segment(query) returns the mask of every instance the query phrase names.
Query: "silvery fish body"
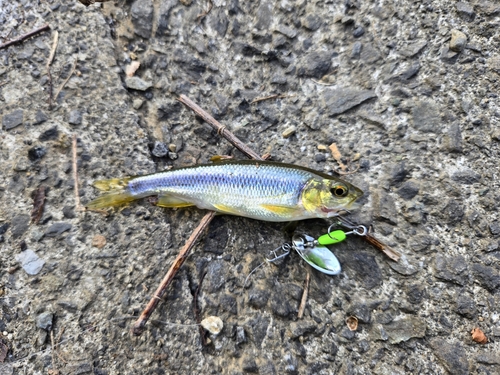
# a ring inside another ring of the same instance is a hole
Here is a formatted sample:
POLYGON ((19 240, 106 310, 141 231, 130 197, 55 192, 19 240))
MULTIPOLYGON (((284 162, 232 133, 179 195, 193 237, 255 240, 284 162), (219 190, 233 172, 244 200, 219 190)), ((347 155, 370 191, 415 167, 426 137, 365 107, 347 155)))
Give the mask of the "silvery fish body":
POLYGON ((334 216, 341 210, 346 208, 362 195, 361 190, 342 180, 310 169, 294 165, 260 161, 227 161, 175 169, 149 175, 119 179, 96 181, 95 186, 108 192, 88 204, 89 208, 100 208, 124 203, 148 196, 158 195, 158 205, 165 207, 183 207, 195 205, 200 208, 267 221, 285 221, 334 216))

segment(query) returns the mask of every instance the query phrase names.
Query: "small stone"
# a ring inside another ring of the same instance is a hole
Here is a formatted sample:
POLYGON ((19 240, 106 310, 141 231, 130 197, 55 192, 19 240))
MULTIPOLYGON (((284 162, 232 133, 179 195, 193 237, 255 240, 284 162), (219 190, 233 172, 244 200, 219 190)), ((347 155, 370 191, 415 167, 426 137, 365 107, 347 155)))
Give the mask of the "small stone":
POLYGON ((43 123, 48 120, 48 116, 43 112, 41 110, 37 110, 36 114, 35 115, 35 119, 33 123, 33 125, 38 125, 43 123))
POLYGON ((371 322, 371 310, 372 310, 369 305, 365 302, 359 301, 353 301, 348 307, 346 310, 346 313, 355 317, 360 323, 364 323, 367 324, 371 322))
POLYGON ((255 28, 258 30, 268 30, 270 27, 273 20, 273 16, 274 12, 273 11, 274 3, 271 1, 262 0, 257 9, 255 19, 256 17, 255 28))
POLYGON ((127 77, 125 80, 125 84, 127 88, 140 91, 145 91, 153 87, 153 83, 151 82, 146 81, 136 76, 132 77, 127 77))
POLYGON ((459 223, 463 218, 465 213, 464 211, 463 204, 453 199, 450 199, 442 212, 442 214, 449 225, 455 225, 459 223))
POLYGON ((397 211, 394 200, 391 195, 384 191, 375 191, 372 196, 374 209, 374 217, 379 220, 388 222, 391 224, 396 225, 398 221, 398 216, 397 211))
POLYGON ((330 69, 332 61, 332 52, 326 51, 315 51, 305 56, 302 61, 304 76, 319 79, 328 73, 330 69))
POLYGON ((154 156, 159 158, 164 157, 168 154, 169 151, 167 147, 163 142, 155 141, 153 149, 151 152, 154 156))
POLYGON ((16 110, 3 116, 2 123, 5 130, 9 130, 14 128, 22 124, 23 122, 23 115, 24 113, 22 109, 18 109, 16 110))
POLYGON ((322 24, 322 20, 318 15, 309 13, 303 20, 302 25, 307 29, 311 31, 315 31, 319 29, 320 28, 322 24))
POLYGON ((295 134, 297 129, 296 128, 295 126, 291 126, 284 130, 282 134, 283 138, 288 138, 295 134))
POLYGON ((64 216, 65 217, 71 219, 76 217, 75 214, 73 206, 65 206, 62 211, 64 216))
POLYGON ((213 335, 218 335, 221 331, 223 328, 223 324, 222 320, 218 317, 214 316, 209 316, 201 321, 201 326, 208 331, 213 335))
POLYGON ((72 110, 69 115, 68 123, 72 125, 80 125, 82 122, 82 112, 76 109, 74 110, 72 110))
POLYGON ((473 319, 476 315, 476 305, 474 299, 473 299, 466 294, 462 293, 459 293, 456 300, 456 304, 455 311, 459 314, 469 319, 473 319))
POLYGON ((412 338, 421 338, 425 336, 426 328, 427 328, 425 320, 421 318, 408 315, 398 318, 397 318, 390 323, 386 325, 384 325, 384 329, 387 334, 390 344, 396 344, 407 341, 412 338))
POLYGON ((413 126, 418 130, 423 132, 438 133, 442 132, 439 126, 441 122, 439 110, 438 106, 434 102, 426 101, 417 101, 415 105, 412 110, 413 126))
POLYGON ((176 152, 177 150, 177 145, 173 143, 170 143, 168 146, 169 151, 172 152, 176 152))
POLYGON ((325 89, 323 93, 323 98, 326 110, 331 117, 345 112, 352 108, 353 108, 370 99, 377 97, 374 91, 368 90, 360 90, 348 87, 332 89, 325 89))
POLYGON ((280 33, 291 39, 295 38, 297 34, 297 30, 282 24, 279 24, 276 28, 275 30, 280 33))
POLYGON ((47 151, 44 147, 40 146, 36 146, 28 150, 28 157, 32 162, 40 160, 47 152, 47 151))
POLYGON ((137 98, 133 100, 133 108, 137 110, 141 108, 144 102, 144 100, 137 98))
POLYGON ((354 37, 357 38, 361 37, 365 32, 364 28, 361 26, 359 26, 354 29, 353 34, 354 37))
POLYGON ((59 131, 56 125, 53 127, 45 131, 40 135, 38 139, 43 142, 46 141, 57 139, 59 135, 59 131))
POLYGON ((22 236, 26 231, 28 229, 30 220, 30 216, 25 214, 21 214, 23 215, 18 215, 13 218, 11 222, 11 231, 13 238, 18 238, 22 236))
POLYGON ((463 152, 462 140, 462 136, 460 127, 458 123, 456 123, 451 125, 448 131, 446 142, 447 150, 451 152, 454 152, 459 153, 463 152))
POLYGON ((426 249, 430 246, 432 242, 429 236, 429 235, 424 234, 422 235, 423 234, 419 235, 413 236, 410 242, 410 246, 413 250, 418 252, 422 251, 426 249))
POLYGON ((252 289, 248 294, 248 302, 250 306, 256 308, 256 309, 260 309, 266 306, 269 299, 270 295, 269 291, 262 289, 252 289))
POLYGON ((457 2, 456 5, 457 11, 460 16, 467 21, 473 21, 475 17, 473 6, 468 3, 464 2, 457 2))
POLYGON ((325 162, 326 160, 326 155, 323 153, 319 153, 315 154, 314 158, 317 163, 325 162))
POLYGON ((16 260, 20 263, 25 272, 31 275, 35 275, 39 273, 43 267, 45 263, 44 259, 39 258, 37 254, 29 249, 22 252, 16 256, 16 260))
POLYGON ((244 328, 240 326, 237 326, 236 329, 236 344, 239 345, 246 342, 247 340, 245 333, 244 328))
POLYGON ((489 224, 490 233, 495 236, 498 236, 500 233, 500 224, 496 221, 489 224))
POLYGON ((312 321, 298 320, 300 321, 290 323, 290 327, 289 325, 290 330, 291 338, 294 339, 307 334, 315 332, 318 327, 318 325, 316 322, 312 321))
POLYGON ((472 267, 475 278, 481 285, 491 292, 495 291, 500 285, 500 273, 493 267, 483 265, 478 263, 474 263, 472 267))
POLYGON ((55 237, 60 235, 65 232, 70 230, 72 227, 72 225, 68 223, 62 222, 52 224, 46 231, 45 234, 48 237, 55 237))
POLYGON ((451 179, 456 182, 466 185, 469 185, 480 182, 481 178, 481 175, 471 170, 467 169, 465 170, 459 171, 452 174, 451 179))
POLYGON ((419 184, 411 180, 407 180, 409 181, 404 182, 401 186, 396 192, 400 197, 406 200, 409 200, 415 197, 418 193, 420 188, 419 184))
POLYGON ((402 255, 399 261, 397 262, 390 262, 389 265, 393 270, 401 274, 406 276, 410 276, 418 272, 418 268, 408 262, 406 256, 402 255))
POLYGON ((153 22, 153 13, 154 9, 152 0, 135 0, 130 8, 131 12, 132 22, 134 26, 134 33, 146 39, 150 38, 152 30, 153 22))
POLYGON ((359 59, 362 50, 362 46, 363 46, 361 42, 358 41, 353 44, 353 45, 351 53, 351 58, 355 59, 359 59))
POLYGON ((436 277, 448 281, 450 281, 462 286, 465 285, 469 278, 469 273, 466 260, 463 256, 450 256, 448 257, 441 254, 436 254, 435 265, 436 277))
POLYGON ((97 234, 99 235, 95 235, 92 240, 92 246, 99 248, 97 249, 101 249, 105 246, 106 242, 106 238, 104 236, 97 234))
POLYGON ((53 320, 54 314, 51 312, 44 312, 36 316, 36 326, 47 331, 50 331, 53 325, 53 320))
POLYGON ((454 29, 451 32, 450 48, 452 51, 459 52, 463 51, 466 45, 467 41, 467 36, 462 32, 458 30, 454 29))
POLYGON ((21 156, 17 161, 13 169, 18 172, 23 172, 28 170, 30 165, 29 160, 27 157, 21 156))
POLYGON ((462 345, 458 342, 449 342, 442 338, 438 337, 431 340, 429 343, 434 353, 450 374, 457 375, 469 375, 469 364, 467 360, 467 354, 462 345))

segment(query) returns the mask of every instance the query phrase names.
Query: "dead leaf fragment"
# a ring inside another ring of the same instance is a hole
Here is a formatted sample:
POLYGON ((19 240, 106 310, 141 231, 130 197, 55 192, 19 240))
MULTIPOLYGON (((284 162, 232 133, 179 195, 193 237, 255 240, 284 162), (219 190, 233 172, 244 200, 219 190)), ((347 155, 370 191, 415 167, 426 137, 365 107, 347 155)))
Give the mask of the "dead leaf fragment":
POLYGON ((95 235, 93 239, 92 240, 92 246, 96 247, 99 249, 103 248, 104 247, 106 243, 106 239, 104 236, 100 235, 95 235))
POLYGON ((480 328, 475 328, 471 331, 472 339, 472 340, 478 343, 482 344, 486 344, 488 341, 488 339, 480 328))
POLYGON ((346 321, 347 326, 350 331, 356 331, 358 326, 358 320, 355 316, 351 316, 347 318, 346 321))
POLYGON ((131 63, 127 65, 125 70, 126 74, 127 77, 131 77, 133 76, 140 66, 140 62, 138 61, 132 61, 131 63))
POLYGON ((329 147, 333 157, 337 162, 342 171, 346 171, 347 167, 342 161, 342 156, 336 144, 334 143, 332 143, 329 147))
POLYGON ((42 216, 43 212, 46 195, 46 187, 44 186, 39 186, 39 188, 35 190, 32 194, 33 202, 33 208, 31 214, 31 222, 37 225, 42 216))

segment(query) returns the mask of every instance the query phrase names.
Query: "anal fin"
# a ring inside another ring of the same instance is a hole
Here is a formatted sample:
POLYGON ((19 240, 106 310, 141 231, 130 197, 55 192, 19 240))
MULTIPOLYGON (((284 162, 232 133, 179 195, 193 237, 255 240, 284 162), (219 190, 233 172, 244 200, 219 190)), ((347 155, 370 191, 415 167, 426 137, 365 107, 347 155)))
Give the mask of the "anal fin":
POLYGON ((234 208, 226 205, 220 204, 213 204, 213 207, 218 211, 222 213, 230 214, 235 215, 241 215, 241 212, 234 208))
POLYGON ((275 214, 288 217, 289 216, 296 212, 297 208, 296 207, 286 206, 277 205, 265 204, 261 204, 261 207, 275 214))

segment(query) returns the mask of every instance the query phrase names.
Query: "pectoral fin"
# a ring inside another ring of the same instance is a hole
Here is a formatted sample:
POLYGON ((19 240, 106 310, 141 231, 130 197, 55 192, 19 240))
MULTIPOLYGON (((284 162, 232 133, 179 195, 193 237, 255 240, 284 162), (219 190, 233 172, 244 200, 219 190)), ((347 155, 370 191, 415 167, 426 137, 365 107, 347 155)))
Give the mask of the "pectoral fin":
POLYGON ((295 213, 297 209, 296 207, 287 206, 275 205, 266 204, 262 204, 261 207, 271 212, 284 217, 293 215, 293 213, 295 213))
POLYGON ((193 206, 194 204, 186 201, 174 196, 170 195, 159 195, 158 197, 158 201, 155 205, 162 207, 173 208, 186 207, 193 206))

